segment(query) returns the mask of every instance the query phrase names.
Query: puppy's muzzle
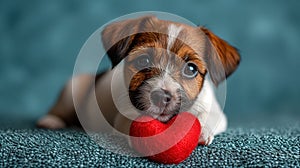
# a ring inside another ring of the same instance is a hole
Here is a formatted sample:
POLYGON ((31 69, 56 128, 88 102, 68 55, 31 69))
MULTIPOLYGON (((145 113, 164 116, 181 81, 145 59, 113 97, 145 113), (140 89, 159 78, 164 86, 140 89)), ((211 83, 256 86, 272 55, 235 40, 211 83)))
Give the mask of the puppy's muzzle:
POLYGON ((162 89, 159 89, 152 91, 150 96, 151 100, 152 103, 156 106, 160 108, 163 108, 167 106, 170 102, 172 98, 172 95, 167 91, 162 89))

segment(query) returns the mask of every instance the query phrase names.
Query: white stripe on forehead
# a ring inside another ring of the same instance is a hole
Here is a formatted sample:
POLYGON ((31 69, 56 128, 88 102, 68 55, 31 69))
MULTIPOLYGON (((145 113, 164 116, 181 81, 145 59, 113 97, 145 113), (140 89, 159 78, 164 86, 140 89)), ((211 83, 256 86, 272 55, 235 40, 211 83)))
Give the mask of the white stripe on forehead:
POLYGON ((172 46, 173 46, 176 39, 182 29, 183 28, 179 26, 179 27, 173 24, 171 24, 168 28, 168 39, 167 50, 168 54, 170 54, 170 50, 172 46))

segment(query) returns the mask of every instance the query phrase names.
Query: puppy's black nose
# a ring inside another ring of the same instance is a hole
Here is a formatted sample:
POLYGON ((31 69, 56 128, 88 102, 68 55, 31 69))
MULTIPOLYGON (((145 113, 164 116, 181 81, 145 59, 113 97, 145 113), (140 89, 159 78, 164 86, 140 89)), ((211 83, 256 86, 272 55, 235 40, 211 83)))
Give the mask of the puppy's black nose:
POLYGON ((153 104, 159 107, 164 107, 170 102, 172 97, 170 93, 171 92, 169 92, 165 90, 159 89, 160 90, 156 90, 152 92, 151 93, 151 100, 153 104))

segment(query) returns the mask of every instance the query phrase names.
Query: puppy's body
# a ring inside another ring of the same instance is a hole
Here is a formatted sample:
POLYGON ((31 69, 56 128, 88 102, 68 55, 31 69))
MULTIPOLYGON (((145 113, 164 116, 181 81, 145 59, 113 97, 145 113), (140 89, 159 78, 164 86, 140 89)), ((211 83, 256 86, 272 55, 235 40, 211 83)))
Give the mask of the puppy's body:
POLYGON ((102 33, 102 41, 113 64, 114 68, 98 77, 94 86, 94 77, 90 75, 83 75, 75 77, 64 89, 59 100, 46 117, 39 121, 38 126, 50 128, 58 128, 73 124, 76 119, 75 110, 85 128, 92 131, 111 131, 110 124, 117 130, 128 135, 131 121, 141 113, 148 114, 164 123, 180 112, 187 111, 195 115, 199 120, 202 126, 202 132, 199 139, 200 144, 207 145, 212 142, 214 135, 225 131, 227 124, 226 118, 215 97, 212 86, 217 85, 235 70, 239 62, 239 55, 233 47, 204 28, 197 28, 173 22, 160 20, 154 17, 144 17, 136 19, 117 22, 107 26, 102 33), (73 85, 73 96, 70 89, 73 85), (208 71, 212 80, 208 79, 208 71), (104 117, 99 112, 99 107, 104 117))

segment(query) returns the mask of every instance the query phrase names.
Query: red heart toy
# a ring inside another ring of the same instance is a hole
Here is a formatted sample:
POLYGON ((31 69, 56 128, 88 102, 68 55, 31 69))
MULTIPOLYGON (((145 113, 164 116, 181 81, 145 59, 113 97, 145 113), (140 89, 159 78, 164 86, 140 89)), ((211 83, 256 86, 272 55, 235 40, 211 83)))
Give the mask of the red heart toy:
POLYGON ((177 164, 181 162, 187 158, 192 152, 194 150, 198 143, 199 136, 201 132, 201 126, 198 119, 193 115, 187 112, 182 112, 176 116, 166 123, 163 123, 149 116, 141 116, 132 122, 130 129, 130 135, 131 141, 133 148, 143 156, 145 156, 154 161, 167 164, 177 164))

